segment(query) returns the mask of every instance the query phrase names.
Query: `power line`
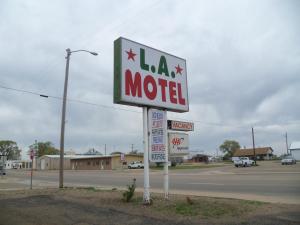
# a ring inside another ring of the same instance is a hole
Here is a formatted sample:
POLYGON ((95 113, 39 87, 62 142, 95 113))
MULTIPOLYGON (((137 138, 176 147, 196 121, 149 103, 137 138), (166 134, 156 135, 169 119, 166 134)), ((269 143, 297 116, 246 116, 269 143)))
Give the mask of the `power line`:
MULTIPOLYGON (((129 111, 127 112, 141 113, 141 112, 133 110, 120 108, 118 107, 111 106, 94 103, 81 100, 76 99, 72 99, 68 98, 67 101, 72 102, 74 102, 82 104, 90 105, 98 107, 112 109, 116 110, 129 111)), ((1 85, 0 84, 0 88, 4 89, 18 92, 23 93, 35 95, 41 97, 47 98, 51 98, 61 100, 64 98, 56 96, 48 95, 32 91, 25 90, 23 89, 19 89, 8 87, 1 85)))
MULTIPOLYGON (((72 99, 68 98, 67 101, 69 102, 73 102, 81 104, 89 105, 108 109, 118 110, 130 112, 137 113, 141 114, 143 112, 139 111, 133 110, 112 106, 94 103, 77 99, 72 99)), ((187 122, 200 123, 208 126, 223 127, 242 128, 247 128, 252 126, 254 125, 240 125, 226 124, 210 122, 203 121, 197 120, 190 120, 182 118, 173 118, 174 120, 187 121, 187 122)), ((0 88, 12 91, 29 94, 38 96, 40 97, 58 99, 56 100, 61 100, 64 98, 60 97, 51 95, 47 95, 42 93, 38 93, 38 92, 15 88, 4 86, 0 84, 0 88)), ((287 124, 291 124, 288 121, 287 124)), ((261 126, 257 125, 259 126, 257 127, 263 127, 261 126)), ((266 125, 264 126, 268 126, 270 125, 266 125)), ((295 122, 296 121, 292 122, 295 123, 295 122)))

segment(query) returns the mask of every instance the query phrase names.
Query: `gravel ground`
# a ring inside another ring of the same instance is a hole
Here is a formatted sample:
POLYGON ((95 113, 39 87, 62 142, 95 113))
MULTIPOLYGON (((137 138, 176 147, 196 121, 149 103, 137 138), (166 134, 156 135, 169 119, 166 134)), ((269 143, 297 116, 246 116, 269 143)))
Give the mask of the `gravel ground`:
POLYGON ((172 209, 185 202, 185 196, 171 196, 171 201, 164 201, 161 196, 154 197, 154 202, 152 206, 145 206, 141 204, 141 193, 138 193, 131 203, 122 202, 121 197, 121 192, 117 191, 102 191, 91 189, 68 189, 64 190, 50 189, 41 189, 43 190, 21 191, 0 191, 0 225, 65 225, 115 225, 113 224, 132 225, 143 224, 147 225, 156 224, 154 225, 201 224, 239 224, 286 225, 290 224, 293 225, 300 224, 300 205, 295 205, 277 204, 250 202, 250 205, 245 201, 229 199, 223 199, 203 197, 191 197, 192 201, 197 202, 203 202, 207 206, 204 210, 210 205, 212 206, 211 211, 220 206, 224 206, 224 209, 219 210, 215 216, 197 213, 193 216, 189 211, 179 214, 172 209), (233 209, 227 212, 225 208, 233 209))

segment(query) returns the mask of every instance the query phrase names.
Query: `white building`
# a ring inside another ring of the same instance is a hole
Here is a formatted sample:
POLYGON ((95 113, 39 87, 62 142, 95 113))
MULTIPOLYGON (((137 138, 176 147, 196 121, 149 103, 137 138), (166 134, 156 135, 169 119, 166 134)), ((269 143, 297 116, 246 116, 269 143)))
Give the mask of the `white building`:
POLYGON ((22 164, 20 165, 18 161, 12 160, 7 160, 4 165, 5 167, 5 169, 17 169, 22 168, 22 164))
POLYGON ((27 160, 7 160, 4 165, 5 167, 5 169, 27 169, 31 168, 31 161, 27 160))
POLYGON ((290 154, 297 160, 300 160, 300 142, 292 142, 289 149, 290 150, 290 154))

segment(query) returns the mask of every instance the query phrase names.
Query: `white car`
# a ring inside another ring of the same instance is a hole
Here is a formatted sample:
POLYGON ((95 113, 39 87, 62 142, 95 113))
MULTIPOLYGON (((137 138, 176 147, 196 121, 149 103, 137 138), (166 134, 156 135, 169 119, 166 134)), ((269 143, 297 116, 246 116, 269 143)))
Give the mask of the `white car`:
POLYGON ((254 161, 249 159, 248 157, 240 157, 239 159, 234 161, 235 168, 236 167, 240 167, 238 166, 245 167, 254 165, 254 161))
POLYGON ((135 169, 138 168, 136 169, 143 168, 144 168, 144 163, 143 165, 142 161, 135 161, 131 162, 128 166, 128 169, 135 169))
POLYGON ((288 155, 286 156, 281 160, 281 164, 284 165, 289 165, 296 164, 296 160, 292 155, 288 155))

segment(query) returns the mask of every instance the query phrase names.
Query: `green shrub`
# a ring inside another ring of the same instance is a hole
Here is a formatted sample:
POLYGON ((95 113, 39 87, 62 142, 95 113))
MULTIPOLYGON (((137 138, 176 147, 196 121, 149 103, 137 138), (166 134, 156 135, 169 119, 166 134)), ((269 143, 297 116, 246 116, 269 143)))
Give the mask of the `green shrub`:
POLYGON ((125 202, 129 202, 132 198, 134 195, 135 190, 136 186, 136 180, 134 177, 133 182, 131 185, 127 185, 128 190, 126 190, 123 194, 123 199, 125 202))
POLYGON ((177 162, 175 161, 171 161, 171 167, 175 167, 177 164, 177 162))

